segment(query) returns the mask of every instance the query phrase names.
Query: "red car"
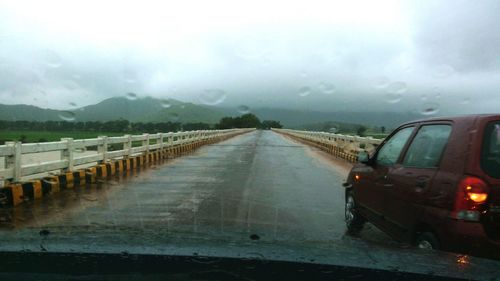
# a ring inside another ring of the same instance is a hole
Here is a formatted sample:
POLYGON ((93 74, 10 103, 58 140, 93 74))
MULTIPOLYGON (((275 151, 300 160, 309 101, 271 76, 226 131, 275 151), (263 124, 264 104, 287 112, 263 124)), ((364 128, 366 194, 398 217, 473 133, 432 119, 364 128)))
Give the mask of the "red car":
POLYGON ((397 240, 411 243, 420 248, 437 249, 467 253, 496 258, 500 257, 500 115, 473 115, 448 118, 436 118, 411 122, 401 126, 389 135, 370 157, 365 153, 359 155, 359 164, 352 168, 346 183, 345 204, 345 215, 348 232, 352 234, 359 232, 367 220, 397 240))

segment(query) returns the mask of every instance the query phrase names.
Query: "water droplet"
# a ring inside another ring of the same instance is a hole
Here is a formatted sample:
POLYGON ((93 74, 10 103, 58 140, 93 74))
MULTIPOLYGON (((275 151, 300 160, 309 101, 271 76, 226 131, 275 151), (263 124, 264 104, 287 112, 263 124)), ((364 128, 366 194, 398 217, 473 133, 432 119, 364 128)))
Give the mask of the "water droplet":
POLYGON ((74 148, 74 152, 77 153, 81 153, 86 152, 86 147, 76 147, 78 148, 74 148))
POLYGON ((126 98, 129 100, 137 100, 138 96, 137 98, 137 94, 130 92, 126 94, 126 98))
POLYGON ((48 178, 46 178, 42 180, 42 182, 49 185, 53 185, 58 184, 58 181, 54 179, 48 178))
POLYGON ((74 121, 75 119, 75 113, 71 111, 61 111, 58 115, 60 119, 64 120, 65 121, 74 121))
POLYGON ((375 78, 375 80, 374 87, 380 89, 386 88, 389 84, 390 82, 389 78, 388 78, 384 76, 379 76, 375 78))
POLYGON ((395 93, 389 93, 387 94, 386 95, 386 101, 389 103, 394 104, 400 102, 403 96, 401 94, 395 93))
POLYGON ((181 105, 180 107, 181 109, 185 109, 185 105, 181 105))
POLYGON ((109 180, 108 183, 110 185, 118 185, 119 183, 117 181, 113 180, 109 180))
POLYGON ((137 79, 137 75, 135 71, 129 69, 125 69, 123 72, 123 80, 127 83, 131 84, 136 83, 137 79))
POLYGON ((394 82, 389 84, 387 87, 387 92, 393 94, 402 94, 406 92, 407 90, 407 84, 404 82, 403 82, 397 81, 399 82, 394 82))
POLYGON ((250 237, 251 240, 259 240, 260 238, 260 236, 256 234, 251 234, 250 237))
POLYGON ((216 105, 222 103, 226 98, 226 92, 220 89, 206 89, 199 97, 200 102, 206 105, 216 105))
POLYGON ((435 103, 426 103, 422 105, 419 110, 420 114, 429 116, 430 115, 434 115, 439 112, 439 104, 435 103))
POLYGON ((73 102, 70 102, 69 105, 73 107, 77 107, 77 104, 73 102))
POLYGON ((470 103, 470 98, 466 98, 462 100, 461 103, 461 104, 465 104, 463 105, 468 104, 470 103))
POLYGON ((78 88, 78 84, 75 82, 71 80, 67 80, 69 81, 65 81, 63 84, 64 87, 69 90, 76 90, 74 89, 78 88))
POLYGON ((305 97, 310 95, 311 91, 310 87, 305 86, 300 88, 299 87, 298 94, 301 97, 305 97))
POLYGON ((319 84, 319 89, 323 94, 327 94, 328 95, 333 94, 336 90, 335 84, 329 83, 324 82, 319 84))
POLYGON ((62 64, 62 60, 60 56, 55 52, 51 50, 45 50, 44 54, 45 64, 49 67, 53 68, 57 68, 61 66, 62 64))
POLYGON ((307 78, 308 77, 308 73, 306 71, 302 71, 300 74, 301 78, 307 78))
POLYGON ((422 101, 426 101, 428 99, 427 95, 424 94, 420 96, 420 97, 422 101))
POLYGON ((169 118, 172 122, 176 122, 179 121, 180 118, 178 114, 176 113, 171 113, 169 114, 169 118))
POLYGON ((246 114, 250 112, 250 108, 249 107, 244 105, 239 105, 237 109, 239 113, 244 114, 246 114))
POLYGON ((446 78, 453 74, 455 71, 456 70, 452 67, 448 65, 439 65, 433 69, 432 74, 433 77, 441 79, 446 78))
POLYGON ((166 99, 162 99, 161 101, 160 99, 160 103, 163 108, 170 108, 171 106, 171 105, 170 101, 166 99))

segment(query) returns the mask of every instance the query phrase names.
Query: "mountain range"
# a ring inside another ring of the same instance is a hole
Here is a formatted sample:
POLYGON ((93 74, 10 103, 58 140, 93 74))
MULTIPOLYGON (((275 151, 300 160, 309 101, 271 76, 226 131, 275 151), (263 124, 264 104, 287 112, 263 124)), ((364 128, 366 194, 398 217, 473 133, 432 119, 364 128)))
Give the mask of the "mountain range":
MULTIPOLYGON (((16 120, 39 121, 57 120, 78 121, 107 121, 121 119, 126 119, 132 122, 164 122, 169 121, 186 123, 201 122, 215 124, 224 116, 236 116, 244 113, 232 108, 201 105, 183 102, 173 99, 163 100, 150 97, 137 99, 129 99, 125 97, 113 97, 95 104, 69 110, 46 109, 24 104, 12 105, 0 104, 0 120, 16 120)), ((254 108, 249 111, 263 120, 278 120, 285 126, 291 128, 301 128, 306 124, 310 124, 331 121, 366 125, 371 126, 385 126, 391 129, 403 122, 422 118, 417 113, 385 112, 328 112, 305 110, 298 110, 278 108, 254 108)))

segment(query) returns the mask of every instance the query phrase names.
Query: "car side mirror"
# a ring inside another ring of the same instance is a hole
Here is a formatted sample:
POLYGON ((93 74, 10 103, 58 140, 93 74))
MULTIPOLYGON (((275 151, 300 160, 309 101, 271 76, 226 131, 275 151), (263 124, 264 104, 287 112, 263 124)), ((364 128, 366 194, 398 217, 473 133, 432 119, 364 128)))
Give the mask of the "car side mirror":
POLYGON ((365 151, 360 151, 358 154, 358 162, 365 164, 369 164, 370 160, 369 154, 365 151))

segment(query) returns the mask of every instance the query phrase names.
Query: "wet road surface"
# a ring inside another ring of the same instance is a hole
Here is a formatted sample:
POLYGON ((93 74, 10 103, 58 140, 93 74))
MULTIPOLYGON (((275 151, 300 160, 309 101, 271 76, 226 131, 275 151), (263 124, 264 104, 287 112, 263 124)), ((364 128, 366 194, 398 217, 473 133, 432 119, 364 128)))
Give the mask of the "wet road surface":
MULTIPOLYGON (((96 185, 68 190, 33 204, 27 204, 15 210, 14 224, 3 224, 4 228, 94 226, 113 228, 118 227, 162 228, 171 231, 232 234, 248 236, 254 234, 260 239, 325 242, 341 239, 345 234, 344 215, 344 190, 341 184, 345 178, 349 167, 340 160, 336 160, 325 153, 270 131, 256 131, 216 144, 204 147, 192 153, 122 178, 118 178, 96 185)), ((388 237, 368 225, 364 237, 383 243, 390 241, 388 237)))
MULTIPOLYGON (((270 131, 254 131, 219 143, 203 147, 191 153, 149 168, 93 185, 66 190, 35 203, 27 203, 11 210, 2 210, 0 217, 0 237, 4 240, 3 249, 32 249, 70 251, 85 249, 96 252, 107 247, 114 251, 159 252, 166 251, 170 254, 179 250, 181 244, 189 244, 182 249, 188 253, 209 253, 207 249, 224 250, 223 256, 240 256, 241 252, 268 258, 288 259, 294 257, 320 262, 363 266, 419 272, 443 272, 458 273, 449 264, 456 264, 456 257, 446 254, 441 262, 433 254, 418 252, 396 242, 370 224, 366 225, 359 238, 345 236, 344 211, 344 190, 341 185, 349 169, 349 165, 321 151, 270 131), (233 252, 229 249, 248 246, 233 252), (200 246, 200 239, 206 242, 204 247, 200 246), (257 248, 266 245, 271 248, 257 248)), ((473 274, 496 268, 481 261, 481 268, 467 272, 473 274)))

